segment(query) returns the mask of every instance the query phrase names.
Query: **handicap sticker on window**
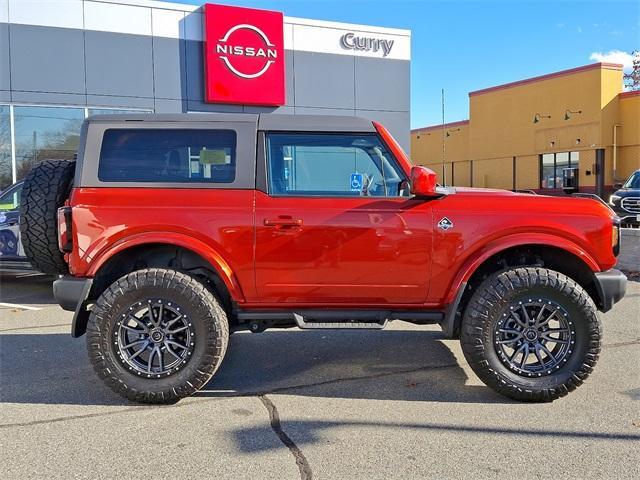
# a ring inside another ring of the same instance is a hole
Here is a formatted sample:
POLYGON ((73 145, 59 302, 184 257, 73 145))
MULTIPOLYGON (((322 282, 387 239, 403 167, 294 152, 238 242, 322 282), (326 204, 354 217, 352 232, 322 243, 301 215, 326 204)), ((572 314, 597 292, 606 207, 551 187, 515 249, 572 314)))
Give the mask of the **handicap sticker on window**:
POLYGON ((362 191, 363 187, 363 174, 359 173, 352 173, 350 177, 350 190, 353 191, 362 191))

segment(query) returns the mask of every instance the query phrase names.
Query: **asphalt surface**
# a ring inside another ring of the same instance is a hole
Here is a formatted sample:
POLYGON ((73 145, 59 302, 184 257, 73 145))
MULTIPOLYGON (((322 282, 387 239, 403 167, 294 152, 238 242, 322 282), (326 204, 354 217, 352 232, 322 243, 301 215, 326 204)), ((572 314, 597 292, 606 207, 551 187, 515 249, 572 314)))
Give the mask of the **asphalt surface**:
POLYGON ((50 277, 0 278, 0 302, 23 306, 0 305, 0 455, 2 478, 146 478, 311 479, 536 478, 640 478, 640 283, 631 281, 626 298, 603 318, 605 333, 604 348, 594 373, 580 389, 551 404, 522 404, 505 399, 483 385, 466 364, 457 341, 444 340, 438 330, 395 321, 386 331, 355 332, 275 330, 260 334, 240 333, 231 336, 229 351, 220 371, 202 392, 175 405, 159 407, 139 406, 123 400, 101 384, 88 364, 84 339, 72 339, 69 334, 72 313, 62 311, 52 300, 50 277))

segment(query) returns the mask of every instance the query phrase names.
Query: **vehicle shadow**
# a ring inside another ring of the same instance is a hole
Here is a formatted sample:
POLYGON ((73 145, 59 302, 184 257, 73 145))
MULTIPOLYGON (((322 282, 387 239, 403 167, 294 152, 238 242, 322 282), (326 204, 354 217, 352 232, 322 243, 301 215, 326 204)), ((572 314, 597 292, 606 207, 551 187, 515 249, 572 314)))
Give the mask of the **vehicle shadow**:
POLYGON ((56 277, 39 273, 2 273, 0 276, 0 302, 5 303, 9 303, 35 305, 50 305, 57 304, 53 296, 52 284, 56 277))
MULTIPOLYGON (((232 336, 226 358, 215 376, 197 396, 210 397, 247 396, 278 392, 310 397, 478 403, 494 403, 511 402, 482 385, 466 385, 467 376, 448 347, 441 340, 441 334, 433 331, 415 330, 361 331, 274 331, 258 334, 240 333, 232 336)), ((110 391, 95 375, 88 361, 84 341, 72 338, 67 334, 37 334, 13 333, 0 336, 0 402, 93 405, 122 405, 130 403, 110 391)))
MULTIPOLYGON (((382 430, 391 430, 403 435, 413 432, 425 431, 431 433, 449 432, 467 435, 478 435, 486 439, 486 435, 507 436, 515 439, 526 438, 545 439, 554 438, 560 441, 574 439, 592 442, 597 441, 614 441, 637 443, 640 439, 640 435, 631 433, 583 431, 575 430, 554 430, 541 425, 540 428, 504 427, 483 426, 475 424, 455 425, 444 423, 416 422, 383 422, 378 420, 368 421, 339 420, 331 421, 297 420, 287 420, 282 427, 290 441, 300 450, 310 445, 318 444, 323 445, 326 441, 325 436, 335 437, 336 433, 329 431, 355 427, 361 432, 368 428, 374 429, 378 432, 382 430)), ((272 430, 272 426, 268 422, 258 426, 238 429, 231 431, 238 450, 244 453, 254 454, 282 447, 276 444, 264 442, 256 442, 256 438, 265 438, 272 430)))

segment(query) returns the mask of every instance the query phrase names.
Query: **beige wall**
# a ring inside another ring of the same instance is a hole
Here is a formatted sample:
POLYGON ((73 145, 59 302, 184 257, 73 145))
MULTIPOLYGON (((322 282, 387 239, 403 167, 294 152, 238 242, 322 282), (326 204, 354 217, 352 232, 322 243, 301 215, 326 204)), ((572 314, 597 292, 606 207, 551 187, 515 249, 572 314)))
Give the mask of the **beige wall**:
POLYGON ((617 176, 616 181, 623 181, 634 171, 640 169, 640 94, 629 96, 628 94, 619 97, 618 115, 616 124, 620 126, 617 129, 617 176))
POLYGON ((473 162, 473 185, 476 187, 489 188, 512 189, 513 181, 513 160, 511 156, 507 158, 503 158, 479 160, 473 162))
POLYGON ((526 190, 539 188, 539 155, 530 155, 528 156, 516 157, 516 189, 526 190))
POLYGON ((457 186, 461 186, 468 187, 472 186, 471 183, 471 161, 461 161, 459 162, 455 162, 455 168, 453 180, 453 184, 457 186))
POLYGON ((595 68, 568 75, 559 76, 517 86, 476 94, 470 94, 470 153, 473 158, 485 158, 509 156, 518 156, 561 151, 574 145, 576 138, 581 138, 581 144, 600 144, 600 136, 597 126, 600 121, 600 102, 601 70, 595 68), (583 113, 570 114, 570 119, 565 120, 565 110, 579 111, 583 113), (539 122, 534 123, 535 113, 552 118, 541 118, 539 122))
POLYGON ((581 187, 591 187, 595 188, 596 184, 596 177, 594 173, 594 167, 596 159, 596 154, 594 149, 583 151, 580 152, 579 174, 580 172, 579 183, 581 187))
MULTIPOLYGON (((539 154, 580 151, 580 186, 594 187, 596 183, 593 168, 596 148, 605 148, 605 185, 613 185, 613 126, 618 124, 617 158, 618 180, 640 167, 640 95, 619 95, 622 90, 622 71, 619 67, 606 64, 595 64, 576 69, 470 94, 469 121, 462 124, 449 124, 444 127, 450 134, 444 138, 446 162, 456 162, 455 184, 463 186, 470 185, 470 162, 473 161, 473 185, 513 189, 513 156, 517 158, 516 189, 539 189, 539 154), (534 123, 536 113, 549 117, 534 123), (571 113, 565 118, 566 110, 582 113, 571 113)), ((411 132, 412 159, 414 163, 431 166, 442 176, 442 160, 443 130, 441 125, 411 132)), ((448 184, 452 179, 447 171, 448 184)))
POLYGON ((445 134, 443 138, 443 130, 441 126, 421 132, 412 133, 411 138, 411 145, 412 159, 415 164, 426 165, 443 164, 443 141, 445 147, 444 151, 445 161, 463 161, 468 159, 469 130, 468 125, 454 125, 450 127, 445 126, 445 134), (445 135, 449 131, 449 136, 445 135))

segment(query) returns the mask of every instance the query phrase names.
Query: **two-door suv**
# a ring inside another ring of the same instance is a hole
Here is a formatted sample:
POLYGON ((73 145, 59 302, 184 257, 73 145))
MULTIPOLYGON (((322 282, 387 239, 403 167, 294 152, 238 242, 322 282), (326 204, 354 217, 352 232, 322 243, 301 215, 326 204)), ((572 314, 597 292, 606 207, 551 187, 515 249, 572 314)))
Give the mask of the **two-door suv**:
POLYGON ((596 310, 606 311, 625 294, 626 277, 614 268, 619 244, 618 220, 606 204, 587 198, 556 198, 496 190, 440 187, 432 170, 412 164, 386 129, 373 121, 351 117, 227 114, 91 116, 83 125, 77 162, 45 161, 35 167, 25 181, 20 221, 25 249, 37 269, 62 276, 54 283, 54 295, 64 309, 75 311, 72 328, 74 338, 86 334, 89 357, 99 377, 116 392, 137 402, 170 403, 195 392, 209 381, 224 358, 230 332, 241 330, 260 332, 269 327, 312 329, 381 329, 394 318, 420 324, 440 324, 447 338, 460 338, 468 364, 487 385, 506 396, 520 400, 551 401, 577 388, 592 371, 601 349, 601 326, 596 310))

